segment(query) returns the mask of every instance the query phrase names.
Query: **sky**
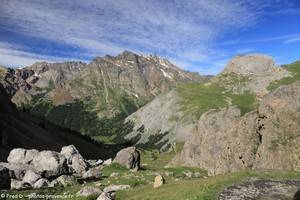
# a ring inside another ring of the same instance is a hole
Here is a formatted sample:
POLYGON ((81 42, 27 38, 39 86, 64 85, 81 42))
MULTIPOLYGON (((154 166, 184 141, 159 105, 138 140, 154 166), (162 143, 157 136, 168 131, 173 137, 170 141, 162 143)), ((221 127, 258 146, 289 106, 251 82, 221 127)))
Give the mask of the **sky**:
POLYGON ((14 0, 0 0, 0 65, 12 67, 21 67, 30 65, 36 62, 44 61, 53 62, 76 61, 90 62, 95 56, 116 55, 126 50, 132 51, 139 54, 154 54, 167 59, 183 69, 198 72, 202 74, 216 74, 223 70, 226 63, 233 57, 237 55, 258 53, 272 56, 278 65, 289 63, 300 59, 300 0, 163 0, 14 0))

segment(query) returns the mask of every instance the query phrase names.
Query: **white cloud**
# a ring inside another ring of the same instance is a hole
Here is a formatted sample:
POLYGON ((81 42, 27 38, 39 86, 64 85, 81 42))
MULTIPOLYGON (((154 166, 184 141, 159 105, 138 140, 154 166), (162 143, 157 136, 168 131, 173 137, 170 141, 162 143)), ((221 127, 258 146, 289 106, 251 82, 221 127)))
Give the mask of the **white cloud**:
POLYGON ((300 37, 296 37, 298 38, 293 38, 285 41, 284 44, 288 44, 296 42, 300 42, 300 37))
POLYGON ((141 52, 154 53, 176 59, 182 62, 190 62, 204 60, 209 56, 214 49, 209 50, 211 44, 217 37, 225 32, 233 31, 250 26, 256 23, 258 18, 266 6, 268 1, 258 1, 246 0, 242 1, 234 0, 190 0, 186 1, 178 0, 170 0, 166 1, 156 0, 149 1, 145 0, 57 0, 46 1, 25 0, 2 0, 0 8, 0 24, 5 24, 1 29, 33 37, 43 38, 69 45, 77 47, 90 55, 115 54, 125 49, 141 52), (201 53, 198 49, 204 49, 201 53))
POLYGON ((61 62, 74 60, 72 61, 78 61, 77 59, 66 57, 66 58, 51 56, 46 56, 25 51, 21 50, 19 46, 10 44, 4 42, 0 42, 0 65, 11 67, 28 66, 34 63, 46 61, 47 62, 61 62))

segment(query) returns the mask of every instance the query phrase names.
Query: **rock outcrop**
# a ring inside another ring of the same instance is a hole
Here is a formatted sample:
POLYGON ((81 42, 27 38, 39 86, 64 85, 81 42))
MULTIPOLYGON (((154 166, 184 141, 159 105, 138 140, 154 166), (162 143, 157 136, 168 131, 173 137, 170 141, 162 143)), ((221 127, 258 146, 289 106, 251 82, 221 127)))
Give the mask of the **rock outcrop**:
POLYGON ((200 167, 207 169, 210 175, 220 174, 245 169, 266 169, 289 170, 299 171, 300 153, 299 146, 300 140, 299 133, 300 127, 299 123, 300 117, 300 81, 295 83, 285 86, 279 88, 265 97, 261 102, 258 111, 254 111, 241 116, 240 111, 234 107, 225 108, 220 110, 210 111, 203 114, 198 123, 198 131, 186 142, 182 151, 178 156, 174 158, 173 163, 189 166, 200 167))
POLYGON ((120 164, 120 165, 125 167, 129 169, 139 170, 140 168, 140 152, 135 148, 137 147, 129 147, 124 149, 123 149, 118 152, 113 162, 120 164))

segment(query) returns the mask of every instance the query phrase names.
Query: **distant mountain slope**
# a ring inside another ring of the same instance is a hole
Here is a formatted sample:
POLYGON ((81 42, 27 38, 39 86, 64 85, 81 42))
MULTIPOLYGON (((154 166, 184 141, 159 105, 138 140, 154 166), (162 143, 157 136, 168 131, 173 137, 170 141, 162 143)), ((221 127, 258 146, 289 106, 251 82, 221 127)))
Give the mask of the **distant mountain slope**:
POLYGON ((12 97, 12 101, 20 107, 24 108, 34 115, 44 117, 51 122, 63 127, 80 132, 85 135, 89 135, 98 140, 108 142, 112 142, 118 135, 122 134, 123 126, 123 119, 150 101, 159 94, 165 93, 176 87, 177 83, 198 82, 202 82, 208 79, 196 73, 186 72, 177 67, 167 60, 154 56, 143 56, 126 51, 115 57, 110 56, 98 57, 88 64, 77 62, 56 63, 52 64, 48 63, 37 63, 31 66, 15 70, 7 69, 0 77, 4 86, 12 97))
POLYGON ((47 149, 59 151, 63 145, 74 144, 80 151, 84 155, 89 158, 105 158, 112 157, 118 149, 116 146, 98 144, 82 136, 78 133, 72 132, 59 128, 44 121, 35 118, 26 113, 18 112, 14 104, 10 100, 3 87, 0 83, 0 143, 1 141, 0 150, 0 161, 4 161, 7 157, 10 150, 14 148, 20 147, 24 148, 47 149))
POLYGON ((128 117, 125 121, 134 123, 132 132, 125 137, 129 140, 138 139, 138 144, 142 146, 152 146, 163 149, 167 149, 173 146, 174 142, 178 141, 185 142, 192 134, 197 133, 198 119, 205 113, 213 109, 219 110, 231 106, 236 106, 240 111, 242 115, 257 109, 262 98, 269 93, 269 86, 272 85, 282 83, 282 80, 289 80, 288 83, 296 80, 300 80, 296 72, 297 67, 285 67, 281 68, 277 66, 272 58, 262 55, 246 55, 244 56, 238 56, 229 61, 223 72, 204 83, 190 83, 178 84, 176 88, 167 94, 163 94, 128 117))

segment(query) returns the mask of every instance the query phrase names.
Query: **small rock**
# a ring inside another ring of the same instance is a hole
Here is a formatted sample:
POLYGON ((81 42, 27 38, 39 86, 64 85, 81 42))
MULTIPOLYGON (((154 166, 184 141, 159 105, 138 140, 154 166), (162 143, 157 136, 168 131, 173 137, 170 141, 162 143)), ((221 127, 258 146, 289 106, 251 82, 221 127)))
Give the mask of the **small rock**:
POLYGON ((88 168, 88 163, 86 162, 85 161, 82 157, 81 155, 77 154, 76 156, 75 154, 72 160, 72 167, 75 172, 79 174, 81 174, 85 173, 88 168))
POLYGON ((32 162, 33 158, 37 156, 39 153, 39 151, 35 149, 28 150, 21 148, 16 148, 12 150, 11 151, 7 159, 7 160, 9 163, 20 164, 30 164, 32 162))
POLYGON ((47 179, 43 178, 40 179, 34 183, 33 188, 37 189, 45 187, 47 187, 51 184, 50 183, 47 179))
POLYGON ((110 177, 115 177, 119 175, 119 173, 114 172, 112 173, 111 173, 110 177))
POLYGON ((123 149, 118 152, 114 160, 114 162, 115 162, 129 169, 133 169, 137 170, 140 169, 140 152, 135 148, 137 147, 129 147, 124 149, 123 149))
POLYGON ((164 176, 158 175, 157 175, 154 180, 154 182, 153 187, 156 188, 161 187, 164 183, 165 185, 165 181, 163 177, 164 176))
POLYGON ((107 193, 104 192, 102 193, 101 194, 97 199, 98 200, 115 200, 116 195, 115 192, 111 192, 107 193))
POLYGON ((73 157, 78 154, 79 154, 79 152, 74 145, 68 145, 70 146, 66 146, 62 147, 61 151, 60 153, 66 157, 68 164, 71 164, 72 162, 73 157))
POLYGON ((32 187, 35 183, 36 182, 41 178, 42 178, 40 174, 37 173, 32 170, 27 170, 25 174, 22 181, 25 183, 27 183, 31 185, 32 187))
POLYGON ((104 161, 100 159, 98 160, 86 160, 87 163, 92 167, 96 167, 102 165, 104 161))
POLYGON ((112 159, 110 158, 106 160, 102 163, 104 164, 102 165, 107 166, 112 164, 112 159))
POLYGON ((101 178, 101 173, 99 168, 95 167, 90 169, 89 170, 84 173, 83 172, 82 178, 87 179, 97 179, 101 178))
POLYGON ((97 196, 101 194, 102 193, 101 189, 93 187, 84 187, 79 190, 81 191, 78 191, 76 195, 79 196, 85 196, 85 197, 93 195, 97 195, 97 196))
POLYGON ((51 185, 52 187, 57 185, 61 185, 65 187, 67 186, 71 186, 77 184, 77 181, 75 177, 74 176, 62 175, 56 179, 55 180, 51 182, 51 185))

